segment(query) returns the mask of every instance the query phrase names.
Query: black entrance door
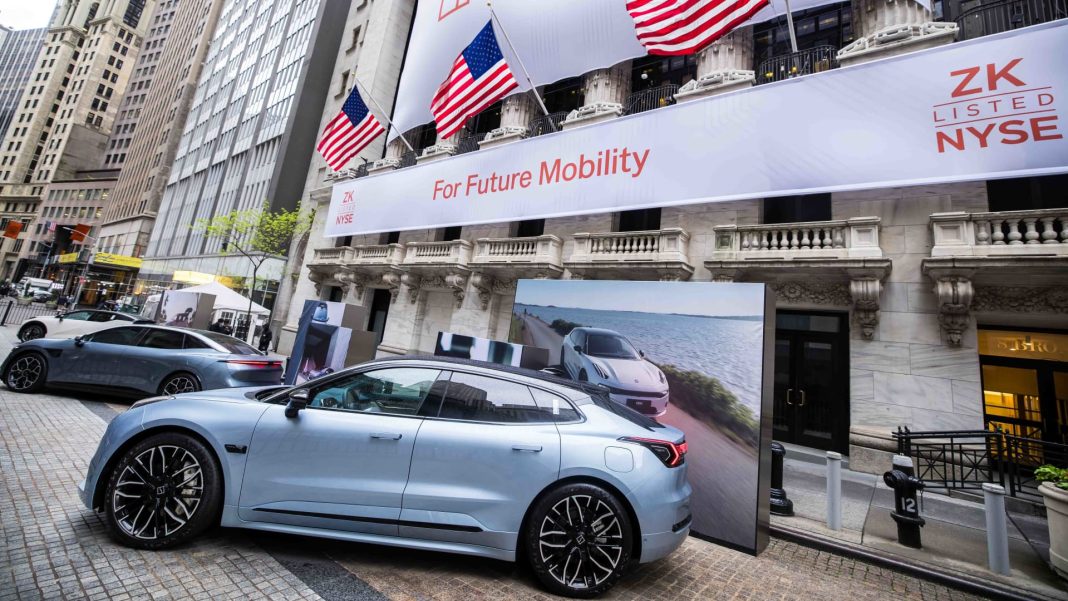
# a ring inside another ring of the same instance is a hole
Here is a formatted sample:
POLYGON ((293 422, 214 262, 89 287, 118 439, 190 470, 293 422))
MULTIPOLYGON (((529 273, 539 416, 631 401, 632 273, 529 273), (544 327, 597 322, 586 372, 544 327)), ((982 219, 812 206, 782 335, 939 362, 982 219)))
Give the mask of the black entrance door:
POLYGON ((803 313, 780 311, 777 316, 774 405, 774 439, 824 450, 846 452, 849 420, 848 377, 848 332, 845 314, 829 313, 803 313))

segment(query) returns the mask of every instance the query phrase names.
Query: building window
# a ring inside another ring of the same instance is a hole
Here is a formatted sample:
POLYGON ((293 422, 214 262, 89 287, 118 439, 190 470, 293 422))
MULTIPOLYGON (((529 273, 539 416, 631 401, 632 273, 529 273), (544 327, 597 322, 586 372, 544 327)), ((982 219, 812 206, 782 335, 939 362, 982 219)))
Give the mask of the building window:
POLYGON ((821 221, 829 221, 831 217, 831 193, 826 193, 770 198, 763 199, 763 224, 799 223, 821 221))
POLYGON ((394 231, 396 232, 384 232, 379 235, 379 244, 392 244, 399 243, 400 232, 394 231))
POLYGON ((990 211, 1038 210, 1068 207, 1068 174, 1049 176, 993 180, 987 181, 987 192, 990 211))
POLYGON ((535 219, 533 220, 526 220, 512 223, 512 237, 533 237, 543 235, 545 219, 535 219))
POLYGON ((462 226, 451 226, 453 227, 440 228, 437 232, 437 241, 452 241, 461 239, 462 226))
POLYGON ((657 230, 661 228, 661 208, 653 208, 618 212, 615 216, 614 231, 619 232, 644 231, 657 230))

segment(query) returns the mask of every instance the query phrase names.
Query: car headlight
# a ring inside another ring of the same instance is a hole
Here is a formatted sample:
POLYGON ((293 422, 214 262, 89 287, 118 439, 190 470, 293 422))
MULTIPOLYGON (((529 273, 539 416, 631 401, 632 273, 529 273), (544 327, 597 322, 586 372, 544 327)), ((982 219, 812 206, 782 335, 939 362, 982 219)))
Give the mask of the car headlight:
POLYGON ((158 396, 154 397, 151 397, 140 400, 134 403, 130 407, 130 409, 134 409, 158 402, 174 398, 173 396, 158 396))
POLYGON ((659 377, 659 381, 666 384, 666 378, 662 370, 657 369, 657 372, 659 377))

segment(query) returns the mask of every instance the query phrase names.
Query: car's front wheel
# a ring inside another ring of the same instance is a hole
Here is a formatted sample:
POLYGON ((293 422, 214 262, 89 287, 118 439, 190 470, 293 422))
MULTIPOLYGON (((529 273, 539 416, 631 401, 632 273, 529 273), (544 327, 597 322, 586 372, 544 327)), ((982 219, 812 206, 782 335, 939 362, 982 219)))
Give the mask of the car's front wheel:
POLYGON ((160 549, 180 544, 205 530, 216 519, 221 499, 221 475, 211 451, 198 439, 175 431, 150 436, 127 449, 117 461, 109 476, 105 504, 106 521, 112 535, 117 541, 128 546, 145 549, 160 549))
POLYGON ((4 375, 4 381, 11 390, 23 393, 31 393, 38 392, 44 388, 47 380, 48 367, 45 358, 37 352, 26 352, 12 359, 4 375))
POLYGON ((532 510, 525 532, 527 556, 534 572, 543 585, 552 593, 571 597, 588 598, 598 596, 612 587, 625 572, 631 561, 634 532, 628 516, 621 503, 612 493, 597 485, 586 483, 575 483, 558 488, 542 498, 532 510))
POLYGON ((44 326, 38 323, 30 323, 20 329, 18 335, 19 340, 24 342, 26 341, 43 338, 46 334, 46 330, 44 326))

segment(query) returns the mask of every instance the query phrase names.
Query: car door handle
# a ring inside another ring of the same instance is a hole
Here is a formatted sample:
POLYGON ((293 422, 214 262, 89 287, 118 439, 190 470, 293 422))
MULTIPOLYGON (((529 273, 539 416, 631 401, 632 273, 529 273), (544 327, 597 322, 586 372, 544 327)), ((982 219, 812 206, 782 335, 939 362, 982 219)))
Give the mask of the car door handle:
POLYGON ((402 434, 398 433, 382 432, 378 432, 374 433, 370 433, 370 437, 374 439, 393 440, 399 440, 402 438, 402 434))
POLYGON ((514 444, 512 448, 515 451, 535 453, 542 451, 542 445, 536 445, 514 444))

